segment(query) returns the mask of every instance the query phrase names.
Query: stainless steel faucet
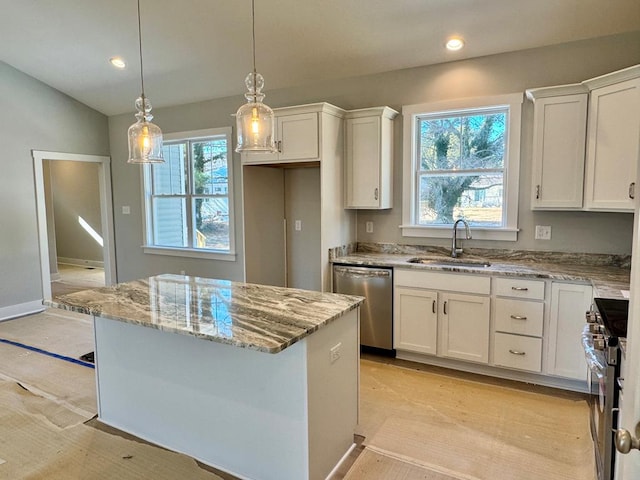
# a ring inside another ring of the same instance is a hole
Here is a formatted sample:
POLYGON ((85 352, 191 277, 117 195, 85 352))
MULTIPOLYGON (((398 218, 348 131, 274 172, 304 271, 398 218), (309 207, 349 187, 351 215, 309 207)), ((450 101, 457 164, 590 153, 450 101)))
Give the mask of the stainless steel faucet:
POLYGON ((469 226, 466 220, 462 219, 455 220, 453 227, 452 244, 451 257, 454 258, 458 257, 459 254, 463 253, 463 249, 457 246, 457 228, 459 223, 461 222, 464 224, 465 228, 466 239, 472 239, 469 226))

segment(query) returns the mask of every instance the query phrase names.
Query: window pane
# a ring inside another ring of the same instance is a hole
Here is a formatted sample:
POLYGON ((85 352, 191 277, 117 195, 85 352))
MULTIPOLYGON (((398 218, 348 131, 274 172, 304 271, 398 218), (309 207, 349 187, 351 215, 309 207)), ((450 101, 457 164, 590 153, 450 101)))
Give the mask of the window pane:
POLYGON ((194 237, 195 247, 205 249, 226 250, 230 250, 229 227, 229 202, 227 197, 219 198, 195 198, 193 206, 195 230, 194 237))
POLYGON ((188 246, 187 227, 186 200, 182 197, 172 197, 166 198, 153 197, 154 244, 158 246, 183 247, 188 246))
POLYGON ((178 195, 186 193, 186 144, 173 144, 163 146, 163 154, 165 159, 165 163, 152 165, 153 183, 153 194, 157 195, 168 194, 176 194, 178 195))
POLYGON ((193 142, 192 147, 192 153, 194 177, 194 194, 206 194, 227 195, 228 191, 228 175, 227 146, 226 137, 202 142, 193 142))
POLYGON ((442 118, 418 117, 419 138, 418 136, 419 169, 423 171, 449 170, 489 169, 504 168, 506 112, 496 113, 461 115, 442 118))
POLYGON ((457 218, 464 218, 471 226, 482 227, 501 227, 503 222, 503 173, 498 174, 454 175, 421 175, 419 181, 419 192, 418 225, 452 225, 457 218))

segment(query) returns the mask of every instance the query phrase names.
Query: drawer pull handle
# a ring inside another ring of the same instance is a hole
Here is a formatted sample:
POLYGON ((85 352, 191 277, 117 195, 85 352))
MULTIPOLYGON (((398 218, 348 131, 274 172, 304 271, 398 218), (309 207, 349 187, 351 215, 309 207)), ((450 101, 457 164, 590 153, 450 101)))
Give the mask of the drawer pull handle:
POLYGON ((514 355, 522 356, 526 355, 526 352, 514 350, 513 349, 509 349, 509 353, 513 354, 514 355))
POLYGON ((517 320, 527 320, 527 317, 525 316, 514 315, 510 315, 510 318, 517 320))
POLYGON ((432 313, 436 314, 436 302, 437 301, 433 300, 432 305, 432 313))
POLYGON ((447 314, 447 301, 445 301, 443 307, 443 312, 446 316, 447 314))
POLYGON ((528 291, 528 288, 526 287, 511 287, 512 290, 517 291, 528 291))

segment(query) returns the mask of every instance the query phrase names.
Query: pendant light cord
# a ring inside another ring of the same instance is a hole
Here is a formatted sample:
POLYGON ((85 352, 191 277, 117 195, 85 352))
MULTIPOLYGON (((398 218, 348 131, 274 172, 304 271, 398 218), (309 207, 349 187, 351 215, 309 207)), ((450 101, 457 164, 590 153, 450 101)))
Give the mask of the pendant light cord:
MULTIPOLYGON (((141 80, 142 96, 144 103, 144 86, 143 65, 142 50, 141 27, 140 1, 141 0, 137 0, 138 25, 139 47, 140 69, 141 80)), ((144 104, 143 107, 144 110, 144 104)))
POLYGON ((256 70, 256 56, 255 35, 255 0, 252 0, 252 38, 253 60, 253 66, 254 80, 255 82, 256 70))

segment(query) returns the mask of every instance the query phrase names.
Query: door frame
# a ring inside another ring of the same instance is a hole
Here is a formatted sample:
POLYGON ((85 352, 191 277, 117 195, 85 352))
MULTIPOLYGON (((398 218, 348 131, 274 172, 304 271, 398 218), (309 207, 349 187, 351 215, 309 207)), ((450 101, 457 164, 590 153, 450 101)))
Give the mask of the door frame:
POLYGON ((34 169, 39 248, 40 252, 41 273, 43 300, 51 300, 52 296, 51 287, 51 277, 49 259, 47 223, 44 183, 44 160, 86 162, 99 164, 98 174, 101 223, 103 242, 103 254, 106 285, 112 285, 117 281, 116 271, 115 248, 111 178, 110 157, 104 156, 32 150, 32 155, 34 163, 34 169))

